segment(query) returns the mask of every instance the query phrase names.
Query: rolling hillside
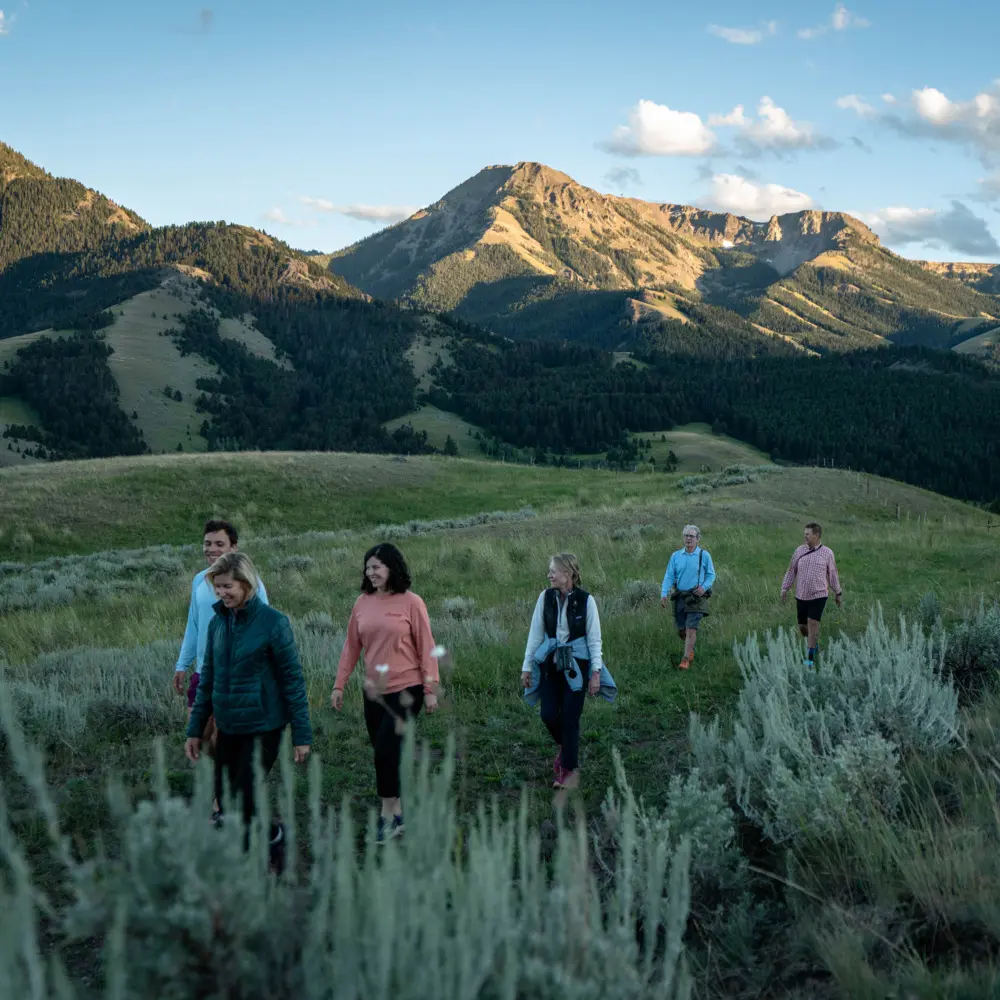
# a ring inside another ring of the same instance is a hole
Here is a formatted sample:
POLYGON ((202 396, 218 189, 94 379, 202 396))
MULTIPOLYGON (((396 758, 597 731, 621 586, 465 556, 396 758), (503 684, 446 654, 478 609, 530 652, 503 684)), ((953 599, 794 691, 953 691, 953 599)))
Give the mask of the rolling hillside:
POLYGON ((404 429, 391 436, 381 424, 415 408, 415 383, 405 354, 412 336, 424 328, 421 316, 377 303, 302 253, 251 227, 214 222, 151 229, 140 217, 76 181, 52 176, 6 146, 0 146, 0 396, 7 462, 24 462, 33 457, 68 458, 211 448, 419 448, 404 429), (360 402, 385 380, 374 408, 360 402))
POLYGON ((624 349, 642 337, 669 345, 679 339, 688 351, 697 351, 681 327, 708 328, 727 326, 742 335, 749 353, 771 353, 777 345, 821 352, 897 343, 949 347, 965 338, 964 320, 1000 317, 1000 300, 931 272, 886 250, 866 225, 844 213, 809 211, 775 217, 765 223, 680 205, 653 203, 598 193, 539 163, 488 167, 412 217, 332 256, 330 269, 371 294, 457 315, 500 333, 525 338, 566 337, 610 349, 624 349))

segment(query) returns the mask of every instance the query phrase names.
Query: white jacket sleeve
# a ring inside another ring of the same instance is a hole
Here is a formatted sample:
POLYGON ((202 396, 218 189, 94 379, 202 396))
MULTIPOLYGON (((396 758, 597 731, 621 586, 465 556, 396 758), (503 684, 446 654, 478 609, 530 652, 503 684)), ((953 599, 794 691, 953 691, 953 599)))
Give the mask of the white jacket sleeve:
POLYGON ((539 596, 533 614, 526 646, 522 672, 531 672, 534 665, 533 655, 545 639, 544 628, 544 603, 545 591, 542 591, 539 596))
POLYGON ((588 597, 586 626, 587 630, 587 643, 590 654, 590 665, 591 673, 603 669, 603 654, 601 626, 596 601, 592 595, 588 597))

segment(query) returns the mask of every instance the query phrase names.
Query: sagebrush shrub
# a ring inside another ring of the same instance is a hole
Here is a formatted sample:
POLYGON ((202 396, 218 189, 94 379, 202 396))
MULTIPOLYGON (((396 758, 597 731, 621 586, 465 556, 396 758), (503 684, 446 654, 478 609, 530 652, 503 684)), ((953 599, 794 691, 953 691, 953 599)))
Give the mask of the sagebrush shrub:
MULTIPOLYGON (((454 747, 449 747, 441 773, 431 774, 426 755, 415 770, 411 727, 403 776, 408 832, 403 840, 360 851, 349 811, 322 808, 320 763, 311 764, 308 861, 300 864, 287 745, 281 763, 290 866, 280 881, 268 874, 265 831, 270 821, 265 793, 249 854, 244 854, 238 821, 212 827, 209 766, 200 767, 192 802, 169 797, 161 753, 154 770, 156 797, 133 808, 120 794, 111 796, 123 849, 116 859, 99 852, 82 864, 70 854, 54 819, 55 809, 39 767, 19 737, 9 712, 3 713, 19 768, 37 797, 71 906, 54 939, 102 943, 108 997, 207 998, 345 1000, 390 996, 403 1000, 465 1000, 525 997, 606 1000, 687 1000, 692 990, 682 949, 689 904, 689 840, 674 847, 638 831, 627 801, 612 885, 600 889, 582 826, 560 828, 552 864, 543 863, 538 835, 528 828, 526 801, 513 818, 482 806, 466 830, 458 828, 451 789, 454 747), (641 919, 649 947, 641 948, 635 931, 641 919)), ((58 954, 42 959, 37 913, 46 903, 38 893, 0 797, 0 851, 11 877, 0 882, 0 984, 6 996, 83 1000, 82 985, 69 977, 58 954)))
POLYGON ((476 602, 473 598, 467 597, 458 596, 444 599, 441 604, 442 610, 445 615, 455 619, 463 619, 471 617, 475 610, 476 606, 476 602))
POLYGON ((756 635, 733 648, 745 683, 738 698, 732 736, 722 738, 718 719, 707 725, 693 713, 689 732, 695 759, 707 781, 728 780, 741 810, 775 842, 787 842, 802 836, 826 835, 839 829, 845 802, 864 808, 863 798, 890 814, 899 806, 899 755, 917 751, 930 753, 952 744, 958 736, 958 700, 953 686, 943 677, 940 644, 901 619, 898 632, 890 633, 879 611, 871 617, 865 633, 857 639, 840 637, 829 644, 820 670, 803 669, 797 637, 783 631, 767 635, 763 650, 756 635))
POLYGON ((292 554, 273 561, 271 565, 277 571, 302 571, 310 569, 314 566, 315 562, 311 556, 304 554, 292 554))
POLYGON ((944 664, 945 673, 954 683, 963 704, 971 702, 1000 679, 1000 605, 995 604, 988 608, 982 603, 975 616, 967 618, 951 629, 947 637, 944 664))
POLYGON ((601 807, 603 830, 597 846, 599 857, 607 848, 618 849, 627 833, 627 824, 634 822, 640 835, 666 845, 670 851, 675 851, 686 838, 691 844, 690 874, 695 888, 727 888, 737 883, 746 865, 736 843, 736 819, 727 802, 725 785, 706 783, 696 767, 685 776, 673 775, 668 783, 665 806, 657 811, 636 800, 627 779, 619 751, 613 750, 616 787, 608 790, 601 807))
POLYGON ((922 624, 926 629, 931 629, 937 627, 941 620, 941 608, 939 599, 934 591, 930 591, 921 598, 919 605, 919 617, 922 624))

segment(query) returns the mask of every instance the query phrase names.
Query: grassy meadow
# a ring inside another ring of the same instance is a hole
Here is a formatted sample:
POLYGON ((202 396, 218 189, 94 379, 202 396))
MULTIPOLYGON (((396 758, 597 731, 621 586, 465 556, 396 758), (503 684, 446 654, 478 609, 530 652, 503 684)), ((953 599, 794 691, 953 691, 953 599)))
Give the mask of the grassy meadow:
MULTIPOLYGON (((307 674, 323 802, 346 801, 359 819, 375 804, 374 775, 363 723, 359 670, 348 686, 343 714, 329 710, 329 695, 366 548, 382 538, 397 542, 411 563, 415 589, 427 602, 436 639, 448 648, 441 711, 420 721, 419 735, 434 764, 454 747, 456 811, 469 816, 491 796, 514 812, 527 786, 532 824, 551 819, 551 743, 541 723, 520 697, 519 676, 530 615, 552 551, 574 551, 601 610, 606 660, 620 688, 617 703, 588 702, 583 719, 580 807, 585 817, 599 816, 607 789, 615 785, 614 751, 636 795, 652 810, 666 804, 670 779, 690 769, 689 715, 728 720, 743 683, 733 645, 794 624, 794 608, 778 602, 778 585, 806 520, 818 518, 837 557, 845 594, 844 608, 828 607, 823 641, 862 635, 877 605, 892 626, 900 614, 916 620, 925 594, 936 592, 943 621, 955 621, 995 596, 1000 579, 995 537, 986 514, 952 500, 893 482, 841 471, 797 468, 692 477, 528 468, 455 459, 316 454, 214 454, 72 463, 0 470, 0 670, 29 737, 44 750, 66 830, 82 844, 112 828, 104 795, 107 775, 117 774, 140 795, 151 789, 154 741, 163 739, 168 787, 189 794, 195 774, 182 755, 185 709, 170 687, 192 575, 201 568, 200 525, 209 516, 229 516, 241 529, 241 546, 257 563, 273 604, 291 616, 307 674), (667 559, 689 521, 698 523, 718 569, 712 615, 704 622, 692 671, 676 670, 681 649, 669 615, 659 607, 659 586, 667 559)), ((828 965, 843 951, 854 938, 833 935, 828 965)))

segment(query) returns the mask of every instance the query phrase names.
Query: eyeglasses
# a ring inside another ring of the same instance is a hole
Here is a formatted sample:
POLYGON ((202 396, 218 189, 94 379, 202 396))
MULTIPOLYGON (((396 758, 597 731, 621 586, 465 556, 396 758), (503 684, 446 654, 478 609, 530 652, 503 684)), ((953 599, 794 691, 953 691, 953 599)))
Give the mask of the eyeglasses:
POLYGON ((699 537, 696 535, 684 535, 683 538, 686 539, 690 539, 695 540, 699 537))

